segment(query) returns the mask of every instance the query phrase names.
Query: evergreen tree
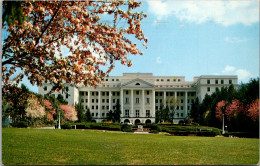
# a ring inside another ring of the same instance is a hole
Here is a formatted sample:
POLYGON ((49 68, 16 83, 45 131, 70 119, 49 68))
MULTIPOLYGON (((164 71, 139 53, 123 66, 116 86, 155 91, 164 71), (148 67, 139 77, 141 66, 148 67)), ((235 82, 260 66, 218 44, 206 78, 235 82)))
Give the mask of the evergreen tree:
POLYGON ((78 115, 78 122, 82 122, 86 121, 86 117, 84 115, 84 109, 82 104, 81 103, 80 101, 77 105, 76 103, 77 117, 78 115))
POLYGON ((85 119, 87 122, 91 122, 92 118, 89 108, 87 108, 87 110, 85 114, 85 119))

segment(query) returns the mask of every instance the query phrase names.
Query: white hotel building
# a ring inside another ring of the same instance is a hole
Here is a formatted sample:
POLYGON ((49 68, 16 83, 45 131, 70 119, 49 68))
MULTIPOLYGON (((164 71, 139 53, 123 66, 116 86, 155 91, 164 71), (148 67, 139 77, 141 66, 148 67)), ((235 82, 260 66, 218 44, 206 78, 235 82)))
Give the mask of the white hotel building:
MULTIPOLYGON (((238 86, 237 81, 237 76, 219 76, 215 75, 194 77, 193 82, 186 82, 184 76, 155 76, 151 73, 124 73, 123 76, 108 76, 103 83, 99 84, 97 88, 80 85, 76 85, 72 86, 68 84, 67 88, 68 90, 68 95, 62 94, 65 99, 72 105, 81 102, 85 109, 89 108, 93 118, 96 122, 100 122, 106 119, 107 114, 110 110, 114 110, 116 102, 120 102, 121 108, 121 122, 140 123, 155 122, 155 110, 159 109, 161 103, 165 102, 167 98, 174 97, 179 100, 179 103, 175 115, 174 122, 177 122, 183 119, 189 115, 192 102, 197 96, 200 102, 204 99, 205 95, 215 92, 217 88, 226 87, 232 84, 236 87, 238 86)), ((52 86, 48 83, 42 83, 44 84, 39 89, 39 94, 43 95, 49 92, 52 86)), ((54 92, 55 98, 60 93, 54 92)))

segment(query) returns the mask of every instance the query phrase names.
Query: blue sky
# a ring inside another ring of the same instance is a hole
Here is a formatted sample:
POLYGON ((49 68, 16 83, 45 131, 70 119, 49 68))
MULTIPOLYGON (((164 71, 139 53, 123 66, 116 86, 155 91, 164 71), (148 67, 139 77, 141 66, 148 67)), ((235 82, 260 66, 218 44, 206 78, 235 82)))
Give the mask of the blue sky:
MULTIPOLYGON (((207 1, 197 1, 149 0, 145 0, 139 10, 147 13, 148 17, 142 21, 142 28, 149 41, 147 50, 140 45, 141 50, 144 52, 144 56, 138 56, 129 55, 129 58, 132 60, 133 66, 129 68, 118 63, 110 75, 121 75, 128 72, 143 72, 152 73, 156 76, 185 76, 187 81, 192 81, 194 76, 207 75, 238 75, 239 82, 247 82, 252 77, 254 78, 259 76, 259 5, 258 1, 223 1, 219 0, 215 1, 211 0, 207 1)), ((37 86, 30 86, 30 89, 36 92, 38 91, 37 86)), ((24 82, 29 86, 28 81, 24 82)))

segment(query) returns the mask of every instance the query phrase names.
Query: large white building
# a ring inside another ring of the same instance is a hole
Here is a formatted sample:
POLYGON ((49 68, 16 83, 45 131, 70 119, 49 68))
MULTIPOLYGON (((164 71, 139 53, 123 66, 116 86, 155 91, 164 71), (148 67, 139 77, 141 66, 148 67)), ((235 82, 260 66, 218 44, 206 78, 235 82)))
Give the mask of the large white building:
MULTIPOLYGON (((123 76, 108 76, 103 83, 98 85, 96 89, 93 87, 87 87, 83 85, 76 85, 72 86, 68 84, 67 89, 69 94, 61 93, 66 100, 72 105, 81 102, 85 109, 89 108, 93 118, 96 122, 100 122, 105 119, 109 110, 114 110, 116 102, 120 102, 121 108, 121 122, 140 123, 155 122, 155 110, 159 110, 160 103, 165 103, 167 98, 174 98, 178 100, 178 104, 174 119, 175 123, 183 119, 190 113, 192 100, 193 101, 197 96, 200 102, 204 99, 205 95, 215 92, 217 88, 226 87, 232 84, 237 88, 237 76, 219 76, 215 75, 194 77, 193 82, 186 82, 184 76, 155 76, 151 73, 124 73, 123 76)), ((52 85, 48 83, 44 83, 39 89, 39 94, 45 95, 51 90, 52 85)), ((56 96, 60 93, 56 92, 52 94, 56 96)))

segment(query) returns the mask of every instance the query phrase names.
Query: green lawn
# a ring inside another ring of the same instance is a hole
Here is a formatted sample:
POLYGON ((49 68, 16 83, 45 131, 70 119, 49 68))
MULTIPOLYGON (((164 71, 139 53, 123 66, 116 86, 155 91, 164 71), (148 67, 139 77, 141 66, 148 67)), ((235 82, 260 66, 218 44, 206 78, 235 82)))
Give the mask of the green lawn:
POLYGON ((233 165, 231 164, 242 165, 257 164, 259 160, 259 139, 228 138, 220 137, 196 137, 174 136, 168 136, 161 134, 141 134, 119 133, 106 132, 95 130, 59 130, 37 129, 26 129, 2 128, 2 156, 3 164, 8 165, 30 165, 34 164, 39 165, 67 164, 74 165, 147 165, 219 165, 233 165))

